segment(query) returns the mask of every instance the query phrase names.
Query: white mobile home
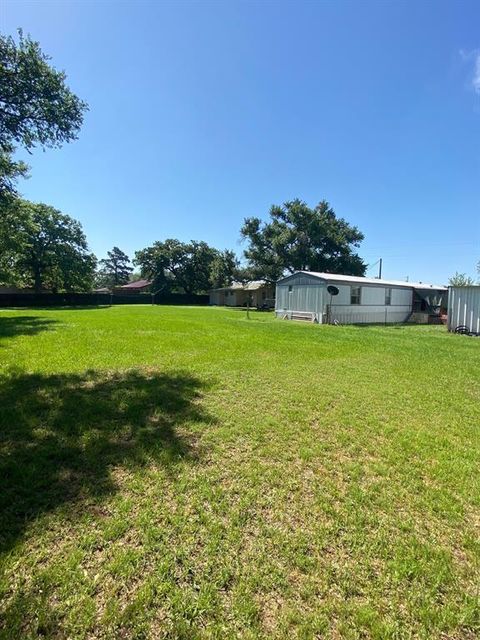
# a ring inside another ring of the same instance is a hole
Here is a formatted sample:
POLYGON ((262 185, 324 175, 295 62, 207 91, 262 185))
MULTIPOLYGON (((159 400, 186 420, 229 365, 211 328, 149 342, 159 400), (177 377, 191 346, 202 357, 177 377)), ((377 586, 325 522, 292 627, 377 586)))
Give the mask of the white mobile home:
POLYGON ((453 332, 457 327, 462 326, 466 327, 469 332, 480 334, 480 286, 452 287, 448 289, 448 329, 453 332))
POLYGON ((361 324, 376 323, 400 323, 410 320, 428 322, 440 317, 441 309, 446 307, 447 288, 434 285, 324 273, 300 271, 277 281, 275 315, 286 319, 311 315, 311 320, 320 323, 361 324))

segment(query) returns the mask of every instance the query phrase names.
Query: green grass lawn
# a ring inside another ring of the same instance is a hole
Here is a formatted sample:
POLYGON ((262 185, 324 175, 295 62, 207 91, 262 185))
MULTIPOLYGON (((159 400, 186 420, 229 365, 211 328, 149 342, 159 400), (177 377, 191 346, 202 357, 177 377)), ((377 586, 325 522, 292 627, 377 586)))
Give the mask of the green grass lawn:
POLYGON ((275 320, 271 313, 250 313, 227 309, 121 306, 114 308, 0 311, 0 637, 13 639, 248 638, 443 638, 478 638, 480 627, 480 339, 449 335, 443 327, 325 327, 275 320))

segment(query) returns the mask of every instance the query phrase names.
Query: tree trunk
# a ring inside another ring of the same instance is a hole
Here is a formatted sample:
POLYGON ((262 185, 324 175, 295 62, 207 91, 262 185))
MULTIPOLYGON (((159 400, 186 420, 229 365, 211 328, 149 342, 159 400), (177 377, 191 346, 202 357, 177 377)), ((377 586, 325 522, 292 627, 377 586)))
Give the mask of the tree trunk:
POLYGON ((40 293, 42 289, 42 277, 41 270, 40 266, 36 266, 35 268, 34 266, 34 287, 35 293, 40 293))

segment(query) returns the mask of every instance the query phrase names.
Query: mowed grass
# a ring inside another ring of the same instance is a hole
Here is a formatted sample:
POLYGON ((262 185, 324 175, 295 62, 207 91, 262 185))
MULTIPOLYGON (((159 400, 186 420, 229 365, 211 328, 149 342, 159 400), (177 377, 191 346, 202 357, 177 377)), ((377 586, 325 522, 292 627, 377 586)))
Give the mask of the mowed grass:
POLYGON ((349 638, 478 638, 480 628, 480 340, 448 334, 443 327, 323 327, 275 320, 272 314, 210 308, 128 306, 96 309, 0 311, 0 638, 349 638))

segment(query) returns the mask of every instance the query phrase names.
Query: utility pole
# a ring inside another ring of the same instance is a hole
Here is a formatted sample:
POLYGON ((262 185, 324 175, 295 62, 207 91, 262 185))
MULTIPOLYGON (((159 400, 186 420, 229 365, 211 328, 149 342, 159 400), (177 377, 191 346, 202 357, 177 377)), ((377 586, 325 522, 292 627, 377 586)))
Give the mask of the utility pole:
POLYGON ((379 272, 378 279, 381 279, 382 277, 382 258, 380 258, 379 261, 379 272))

